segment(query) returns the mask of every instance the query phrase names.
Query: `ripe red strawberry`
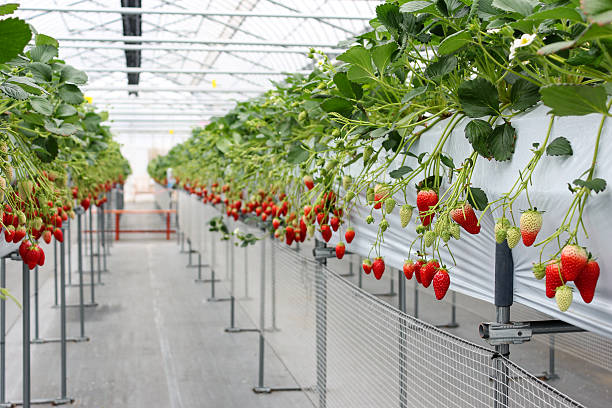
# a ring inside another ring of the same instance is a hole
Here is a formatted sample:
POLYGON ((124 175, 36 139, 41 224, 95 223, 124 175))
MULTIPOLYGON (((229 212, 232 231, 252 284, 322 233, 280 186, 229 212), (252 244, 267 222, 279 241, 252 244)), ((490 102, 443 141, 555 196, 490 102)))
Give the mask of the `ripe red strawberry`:
POLYGON ((425 264, 420 267, 420 274, 421 282, 425 288, 429 287, 435 274, 437 270, 440 266, 437 260, 431 260, 425 264))
POLYGON ((295 231, 293 227, 289 226, 287 226, 287 228, 285 230, 285 237, 287 245, 291 245, 293 242, 295 238, 295 231))
POLYGON ((307 190, 312 190, 313 187, 314 189, 314 181, 311 175, 306 175, 303 177, 303 181, 306 186, 309 189, 307 190))
POLYGON ((334 232, 338 230, 340 224, 340 220, 337 216, 333 216, 330 221, 330 224, 334 232))
POLYGON ((26 229, 22 226, 15 230, 15 231, 13 239, 13 243, 19 243, 26 235, 26 229))
POLYGON ((319 225, 326 224, 327 224, 329 218, 327 214, 321 212, 317 214, 317 222, 319 225))
POLYGON ((50 232, 52 231, 45 230, 42 235, 42 237, 45 243, 50 244, 51 240, 53 236, 54 235, 50 232))
POLYGON ((561 252, 561 267, 562 277, 565 282, 575 280, 586 266, 588 260, 586 251, 581 247, 577 245, 566 245, 561 252))
POLYGON ((372 270, 376 279, 379 280, 381 279, 383 274, 385 270, 385 265, 384 261, 381 257, 377 257, 372 264, 372 270))
POLYGON ((428 226, 433 219, 434 215, 433 213, 427 215, 426 213, 430 210, 431 207, 435 207, 438 202, 438 195, 434 190, 429 188, 421 189, 417 194, 417 198, 416 203, 419 210, 421 221, 424 226, 428 226))
POLYGON ((268 216, 268 214, 264 213, 262 214, 261 215, 261 220, 265 222, 267 220, 268 216))
POLYGON ((554 262, 548 264, 546 268, 546 296, 549 298, 554 298, 555 294, 557 288, 563 285, 560 274, 560 267, 558 262, 554 261, 554 262))
POLYGON ((302 236, 306 236, 307 232, 307 225, 305 221, 305 217, 303 215, 301 218, 300 216, 299 228, 301 237, 302 236))
POLYGON ((579 275, 574 281, 576 286, 579 291, 582 298, 585 303, 590 303, 593 299, 595 290, 600 273, 600 268, 598 264, 595 260, 589 260, 587 264, 583 270, 579 275))
POLYGON ((45 262, 45 254, 43 249, 37 246, 38 248, 39 254, 38 263, 37 261, 38 266, 43 266, 45 262))
POLYGON ((308 217, 312 210, 312 206, 308 205, 305 205, 303 211, 304 209, 304 216, 308 218, 308 217))
POLYGON ((412 279, 414 268, 415 263, 414 263, 410 260, 405 260, 404 264, 403 265, 403 271, 405 276, 408 280, 412 279))
POLYGON ((380 209, 382 206, 383 201, 385 200, 386 194, 380 193, 375 193, 374 198, 375 203, 374 205, 374 209, 380 209))
POLYGON ((345 253, 345 245, 344 243, 340 241, 336 246, 335 249, 336 255, 338 259, 342 259, 345 253))
POLYGON ((415 277, 418 283, 420 283, 422 282, 420 273, 420 269, 425 263, 425 261, 423 260, 419 260, 414 263, 413 269, 415 277))
POLYGON ((81 202, 80 204, 86 212, 90 206, 91 201, 89 197, 82 199, 81 202))
POLYGON ((332 233, 330 226, 327 224, 323 224, 321 227, 321 233, 323 238, 327 243, 331 239, 332 233))
POLYGON ((362 267, 364 271, 366 274, 370 274, 372 268, 372 264, 370 260, 369 259, 365 259, 362 263, 362 267))
POLYGON ((345 233, 345 238, 347 242, 347 243, 351 243, 355 236, 355 232, 353 228, 348 228, 346 232, 345 233))
POLYGON ((11 225, 9 225, 5 228, 4 233, 5 241, 8 243, 13 241, 13 239, 15 235, 15 230, 13 226, 11 225))
POLYGON ((280 219, 276 218, 274 218, 272 222, 272 225, 275 230, 280 226, 280 219))
POLYGON ((63 233, 61 229, 59 228, 55 228, 55 231, 54 229, 53 234, 57 241, 59 241, 61 244, 63 241, 63 233))
POLYGON ((469 203, 466 203, 461 207, 451 210, 450 214, 452 218, 455 222, 461 226, 468 232, 472 234, 478 234, 480 231, 480 226, 478 223, 478 219, 472 207, 469 203))
POLYGON ((542 217, 541 213, 535 209, 531 209, 522 213, 520 220, 520 228, 523 242, 525 246, 530 246, 534 243, 539 232, 542 226, 542 217))
POLYGON ((450 278, 448 272, 444 269, 439 269, 435 274, 433 278, 433 286, 435 295, 438 300, 441 300, 445 295, 450 285, 450 278))

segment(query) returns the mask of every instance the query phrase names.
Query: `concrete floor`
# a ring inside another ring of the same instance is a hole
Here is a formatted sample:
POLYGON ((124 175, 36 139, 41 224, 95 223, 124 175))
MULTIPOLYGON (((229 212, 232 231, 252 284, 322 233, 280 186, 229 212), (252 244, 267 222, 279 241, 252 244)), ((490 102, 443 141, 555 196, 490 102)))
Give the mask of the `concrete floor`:
MULTIPOLYGON (((312 407, 313 393, 287 392, 258 395, 250 391, 257 381, 257 333, 228 334, 223 331, 229 324, 229 305, 225 302, 205 302, 210 293, 210 284, 195 284, 196 268, 187 268, 188 256, 180 253, 175 240, 165 241, 162 235, 126 235, 112 246, 108 260, 110 273, 102 273, 103 286, 96 287, 96 300, 100 306, 86 310, 86 335, 92 339, 88 343, 68 343, 68 396, 75 398, 78 407, 225 407, 312 407)), ((548 383, 589 407, 608 407, 612 405, 612 374, 569 353, 557 352, 557 368, 560 378, 548 383)), ((59 376, 59 344, 32 345, 32 398, 58 397, 60 393, 59 376)), ((13 401, 21 399, 21 326, 19 309, 9 302, 7 308, 7 399, 13 401)), ((457 319, 460 327, 448 330, 454 334, 485 346, 478 336, 477 323, 494 318, 493 305, 457 294, 457 319)), ((40 272, 40 337, 57 337, 59 332, 59 312, 53 308, 53 256, 50 248, 47 264, 40 272)), ((548 348, 544 342, 533 342, 512 347, 511 359, 536 375, 547 369, 548 348)), ((295 371, 290 374, 275 352, 287 356, 292 347, 274 350, 266 346, 266 386, 295 386, 295 371)), ((421 291, 419 304, 420 318, 437 325, 450 321, 450 305, 435 301, 430 291, 421 291)), ((122 220, 122 228, 163 227, 163 220, 157 215, 129 215, 122 220)), ((257 302, 239 302, 236 319, 240 327, 256 327, 257 302)), ((372 293, 386 292, 397 275, 387 273, 381 282, 363 277, 363 288, 372 293)), ((7 277, 9 290, 16 295, 21 294, 18 262, 9 262, 7 277)), ((68 309, 68 332, 72 337, 78 334, 78 310, 68 309)), ((346 273, 349 263, 330 260, 330 268, 346 273)), ((408 313, 413 314, 412 285, 408 282, 408 313)), ((74 288, 68 292, 68 303, 78 302, 78 290, 74 288)), ((226 282, 217 286, 217 297, 228 296, 226 282)), ((249 262, 258 265, 256 251, 251 251, 249 262)), ((223 270, 224 256, 218 256, 219 270, 223 270)), ((397 296, 383 298, 393 304, 397 304, 397 296)), ((73 270, 76 269, 76 251, 73 245, 73 270)), ((359 259, 355 257, 355 273, 359 270, 359 259)), ((150 203, 133 205, 139 207, 153 207, 150 203)), ((250 288, 256 298, 257 285, 250 288)), ((356 274, 348 279, 357 283, 356 274)), ((303 254, 311 250, 306 245, 303 254)), ((287 366, 295 368, 295 361, 287 366)))

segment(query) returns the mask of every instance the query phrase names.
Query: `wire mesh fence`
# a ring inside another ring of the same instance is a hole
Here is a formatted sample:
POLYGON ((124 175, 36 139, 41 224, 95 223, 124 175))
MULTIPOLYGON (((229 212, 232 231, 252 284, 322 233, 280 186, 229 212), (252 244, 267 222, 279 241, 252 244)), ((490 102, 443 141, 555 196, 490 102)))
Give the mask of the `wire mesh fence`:
MULTIPOLYGON (((300 387, 316 407, 568 407, 582 406, 492 350, 465 340, 406 314, 355 285, 313 258, 310 246, 291 248, 266 238, 247 248, 235 247, 231 242, 217 243, 216 255, 226 257, 230 293, 243 313, 236 323, 237 327, 258 329, 266 342, 292 375, 296 384, 268 384, 265 375, 265 359, 260 367, 259 380, 266 387, 300 387)), ((238 227, 261 237, 263 232, 241 223, 231 223, 230 228, 238 227)), ((218 240, 218 234, 208 232, 202 237, 206 241, 218 240)))

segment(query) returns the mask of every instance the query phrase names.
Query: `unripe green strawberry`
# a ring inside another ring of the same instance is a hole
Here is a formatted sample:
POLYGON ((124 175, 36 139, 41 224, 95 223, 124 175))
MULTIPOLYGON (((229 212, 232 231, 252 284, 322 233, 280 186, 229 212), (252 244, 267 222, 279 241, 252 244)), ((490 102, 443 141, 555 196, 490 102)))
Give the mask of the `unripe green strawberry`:
POLYGON ((497 243, 501 244, 506 238, 508 229, 511 225, 509 221, 509 220, 504 217, 497 219, 497 221, 494 228, 495 238, 497 243))
POLYGON ((315 230, 315 225, 313 224, 309 224, 307 228, 307 233, 310 238, 312 238, 314 236, 315 230))
POLYGON ((451 223, 450 228, 450 232, 451 236, 457 240, 461 239, 460 238, 460 227, 459 225, 455 223, 451 223))
POLYGON ((387 214, 391 214, 396 205, 396 201, 392 198, 389 198, 385 200, 385 209, 387 214))
POLYGON ((353 201, 351 200, 355 197, 355 193, 352 191, 348 191, 346 195, 345 200, 348 202, 353 201))
POLYGON ((345 191, 349 189, 352 184, 352 177, 348 175, 344 175, 342 179, 342 184, 345 191))
POLYGON ((369 205, 371 205, 373 204, 375 199, 375 195, 374 188, 368 188, 366 194, 366 198, 369 205))
POLYGON ((437 235, 436 234, 434 231, 427 231, 424 236, 424 243, 426 247, 431 247, 434 243, 437 235))
POLYGON ((336 137, 340 136, 340 130, 336 128, 337 129, 333 129, 332 134, 331 132, 332 137, 336 138, 336 137))
POLYGON ((521 232, 519 228, 517 227, 511 227, 507 230, 506 235, 507 235, 506 240, 509 248, 511 249, 515 247, 518 243, 521 237, 521 232))
POLYGON ((450 227, 440 232, 440 237, 443 241, 443 242, 447 243, 450 239, 451 238, 450 227))
POLYGON ((21 211, 17 211, 16 213, 19 219, 20 224, 25 224, 27 220, 26 217, 25 213, 24 213, 21 211))
POLYGON ((298 121, 302 121, 306 119, 307 117, 307 112, 305 111, 301 111, 298 116, 298 121))
POLYGON ((404 204, 400 209, 400 219, 402 228, 404 228, 407 226, 411 219, 413 211, 413 207, 407 204, 404 204))
POLYGON ((327 172, 331 172, 338 164, 338 161, 336 160, 329 160, 326 165, 325 168, 325 169, 327 172))
POLYGON ((534 275, 537 280, 541 280, 546 274, 546 264, 540 263, 538 264, 534 264, 532 270, 534 275))
POLYGON ((504 242, 506 240, 507 236, 507 231, 503 229, 497 229, 496 227, 495 232, 495 239, 496 243, 500 244, 504 242))
POLYGON ((425 233, 427 228, 422 225, 418 225, 416 228, 416 233, 420 235, 425 233))
POLYGON ((365 220, 367 224, 370 224, 374 222, 374 220, 373 216, 369 215, 368 215, 365 220))
POLYGON ((385 232, 387 229, 389 225, 388 221, 385 219, 383 219, 380 223, 380 228, 382 232, 385 232))
POLYGON ((520 220, 520 231, 522 236, 523 242, 525 246, 530 246, 534 243, 539 232, 542 226, 542 216, 540 212, 534 209, 530 209, 522 213, 520 220))
POLYGON ((32 227, 36 230, 40 230, 42 226, 43 222, 43 220, 39 217, 38 217, 34 219, 32 223, 32 227))
POLYGON ((556 289, 555 297, 558 307, 560 311, 564 312, 568 310, 572 302, 573 298, 572 290, 568 285, 563 285, 556 289))
POLYGON ((364 164, 367 164, 369 161, 373 153, 373 148, 370 146, 366 146, 364 149, 363 154, 363 158, 364 164))

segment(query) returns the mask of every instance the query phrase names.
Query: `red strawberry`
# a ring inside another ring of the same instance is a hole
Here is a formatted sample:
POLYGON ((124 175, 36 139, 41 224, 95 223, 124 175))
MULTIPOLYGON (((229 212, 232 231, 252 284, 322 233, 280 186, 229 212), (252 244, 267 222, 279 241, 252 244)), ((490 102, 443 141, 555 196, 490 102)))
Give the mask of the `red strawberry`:
POLYGON ((365 259, 362 263, 362 267, 365 273, 368 274, 370 273, 372 268, 372 264, 370 260, 369 259, 365 259))
POLYGON ((84 210, 87 211, 90 206, 91 199, 88 197, 80 201, 82 202, 80 203, 84 210))
POLYGON ((312 206, 308 205, 304 206, 304 216, 307 217, 308 217, 312 210, 312 206))
POLYGON ((337 216, 333 216, 330 221, 330 224, 334 232, 338 230, 340 224, 340 220, 337 216))
POLYGON ((15 230, 15 231, 13 239, 13 243, 19 243, 26 235, 26 229, 22 226, 15 230))
POLYGON ((418 261, 414 263, 413 268, 414 274, 416 279, 418 283, 421 283, 422 282, 420 272, 420 268, 426 263, 422 260, 418 260, 418 261))
POLYGON ((421 282, 425 288, 429 287, 435 274, 437 269, 441 266, 439 264, 436 260, 432 260, 420 267, 420 274, 421 282))
POLYGON ((472 207, 469 203, 466 203, 461 207, 451 210, 450 214, 452 218, 455 222, 461 226, 468 232, 472 234, 478 234, 480 231, 480 225, 478 224, 478 220, 472 207))
POLYGON ((8 243, 13 241, 15 234, 15 230, 13 226, 11 225, 9 225, 5 228, 4 233, 5 241, 8 243))
POLYGON ((585 303, 590 303, 593 299, 596 286, 600 273, 600 269, 598 263, 593 260, 589 260, 587 264, 583 270, 579 275, 574 281, 575 284, 580 293, 582 298, 585 303))
POLYGON ((323 224, 321 227, 321 233, 323 238, 327 243, 331 239, 332 233, 330 226, 327 224, 323 224))
POLYGON ((53 234, 57 241, 59 241, 61 244, 63 241, 63 231, 59 228, 55 228, 55 231, 54 229, 53 234))
POLYGON ((338 259, 342 259, 345 253, 345 245, 344 243, 340 241, 336 246, 335 249, 336 255, 338 259))
POLYGON ((303 177, 303 181, 304 183, 308 189, 308 190, 312 190, 313 187, 314 189, 314 181, 312 177, 313 176, 307 175, 303 177))
POLYGON ((433 286, 435 295, 438 300, 441 300, 445 295, 450 285, 450 278, 448 272, 444 269, 439 269, 435 274, 433 278, 433 286))
POLYGON ((51 231, 45 230, 42 235, 42 237, 45 243, 50 244, 53 234, 52 235, 51 231))
POLYGON ((405 260, 404 264, 403 265, 403 271, 405 275, 405 276, 408 280, 412 279, 414 268, 415 263, 414 263, 410 260, 405 260))
POLYGON ((307 232, 307 225, 305 221, 305 217, 303 215, 301 218, 300 216, 299 228, 301 237, 302 236, 306 236, 307 232))
MULTIPOLYGON (((520 229, 522 237, 523 242, 525 246, 530 246, 534 243, 539 232, 542 226, 542 217, 541 213, 535 209, 531 209, 522 213, 520 220, 520 229)), ((586 264, 586 258, 585 261, 586 264)))
POLYGON ((28 248, 31 246, 30 242, 27 240, 23 240, 19 247, 18 251, 22 259, 25 259, 28 248))
POLYGON ((588 260, 586 251, 581 247, 577 245, 566 245, 561 252, 561 267, 562 277, 565 282, 575 280, 586 266, 588 260))
POLYGON ((374 205, 374 209, 380 209, 384 200, 386 197, 386 192, 385 194, 381 193, 375 193, 374 198, 375 203, 374 205))
POLYGON ((317 214, 317 223, 320 225, 327 224, 329 218, 328 215, 325 214, 321 212, 317 214))
POLYGON ((37 246, 39 254, 38 262, 36 263, 40 266, 43 266, 45 262, 45 255, 43 249, 37 246))
POLYGON ((348 228, 346 232, 345 233, 345 238, 347 242, 347 243, 351 243, 355 236, 355 232, 353 228, 348 228))
POLYGON ((385 265, 384 261, 381 257, 377 257, 372 264, 372 270, 376 279, 379 280, 381 279, 383 274, 385 270, 385 265))
POLYGON ((559 262, 555 261, 548 264, 546 268, 546 295, 549 299, 555 297, 555 294, 557 287, 563 286, 560 275, 560 271, 559 262))
POLYGON ((416 202, 418 209, 422 212, 429 211, 430 207, 434 207, 438 202, 438 195, 433 189, 427 188, 420 190, 417 194, 417 198, 416 202))
POLYGON ((261 215, 261 220, 265 222, 267 220, 268 216, 268 214, 264 213, 262 214, 261 215))
POLYGON ((280 219, 276 218, 274 218, 272 222, 272 225, 275 230, 280 226, 280 219))

